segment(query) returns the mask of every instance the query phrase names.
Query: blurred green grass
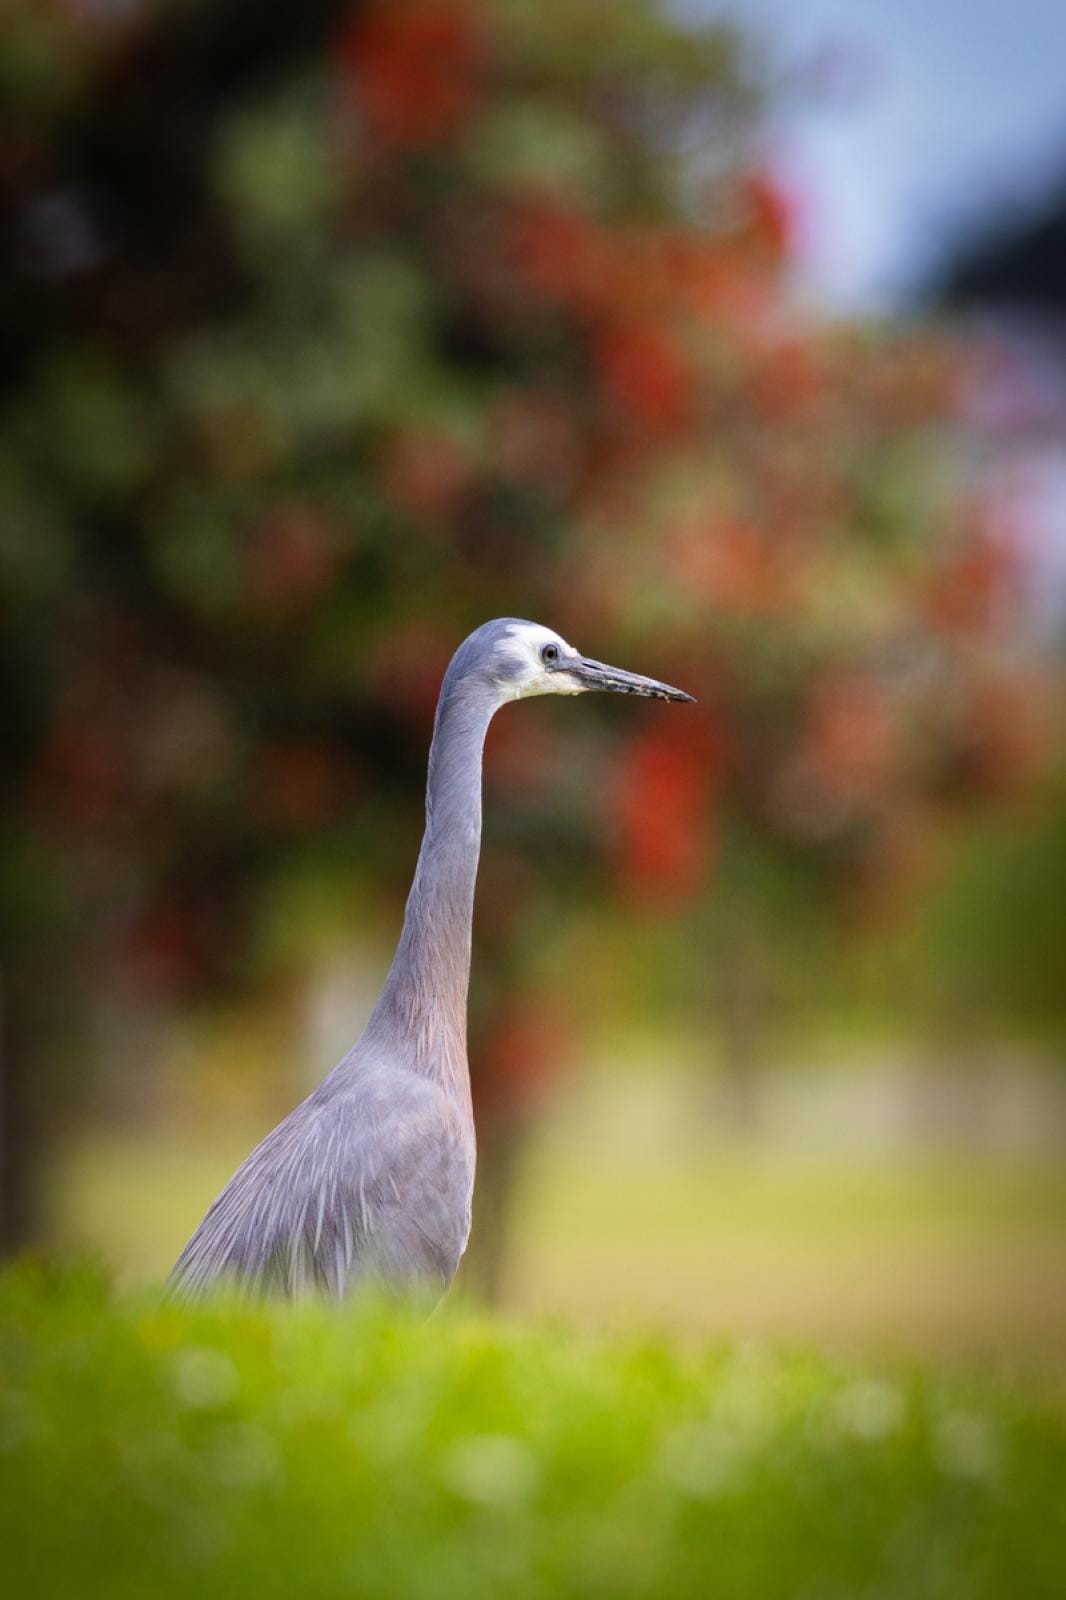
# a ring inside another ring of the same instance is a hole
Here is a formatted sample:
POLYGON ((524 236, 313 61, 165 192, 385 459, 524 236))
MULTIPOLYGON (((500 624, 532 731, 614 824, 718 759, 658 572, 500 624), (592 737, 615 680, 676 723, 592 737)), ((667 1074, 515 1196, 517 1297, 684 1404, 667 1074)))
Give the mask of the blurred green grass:
POLYGON ((444 1309, 426 1322, 377 1305, 336 1312, 314 1304, 268 1309, 221 1303, 192 1308, 112 1292, 92 1273, 27 1266, 0 1279, 0 1531, 6 1594, 141 1600, 146 1596, 451 1596, 730 1596, 730 1600, 873 1596, 881 1600, 991 1600, 1061 1596, 1066 1575, 1059 1514, 1066 1463, 1066 1401, 1059 1381, 1039 1386, 895 1363, 859 1364, 749 1342, 684 1348, 651 1336, 599 1338, 444 1309))

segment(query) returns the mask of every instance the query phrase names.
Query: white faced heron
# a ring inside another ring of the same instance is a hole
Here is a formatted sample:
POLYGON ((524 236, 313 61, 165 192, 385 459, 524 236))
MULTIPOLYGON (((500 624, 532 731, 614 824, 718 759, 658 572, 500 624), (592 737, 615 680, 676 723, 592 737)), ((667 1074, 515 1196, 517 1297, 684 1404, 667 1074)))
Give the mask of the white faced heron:
POLYGON ((466 1049, 466 1018, 473 900, 481 831, 481 764, 488 723, 502 703, 525 696, 602 690, 675 701, 693 698, 665 684, 587 659, 547 627, 501 618, 478 627, 457 650, 442 681, 429 757, 425 830, 399 942, 384 988, 361 1038, 319 1086, 257 1146, 215 1201, 176 1263, 171 1282, 178 1291, 197 1293, 220 1281, 290 1296, 314 1288, 339 1299, 367 1281, 440 1292, 451 1283, 468 1238, 475 1163, 475 1140, 466 1049))

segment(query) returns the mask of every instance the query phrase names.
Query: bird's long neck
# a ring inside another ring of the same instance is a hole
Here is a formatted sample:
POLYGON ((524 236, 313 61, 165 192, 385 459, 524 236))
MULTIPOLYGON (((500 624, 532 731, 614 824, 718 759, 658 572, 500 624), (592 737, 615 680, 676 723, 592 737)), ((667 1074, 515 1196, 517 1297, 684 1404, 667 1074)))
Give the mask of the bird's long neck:
POLYGON ((429 759, 425 830, 397 951, 370 1027, 385 1028, 405 1045, 405 1056, 415 1068, 441 1080, 454 1081, 467 1093, 466 1030, 473 902, 481 838, 481 776, 484 739, 498 700, 486 687, 463 682, 452 689, 446 682, 438 705, 429 759))

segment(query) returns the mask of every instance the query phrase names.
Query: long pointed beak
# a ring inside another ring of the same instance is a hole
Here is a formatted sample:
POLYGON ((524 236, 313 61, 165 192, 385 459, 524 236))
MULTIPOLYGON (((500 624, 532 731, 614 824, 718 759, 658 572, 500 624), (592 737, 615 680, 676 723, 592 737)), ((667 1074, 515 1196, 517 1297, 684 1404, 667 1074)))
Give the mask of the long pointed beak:
POLYGON ((556 669, 577 680, 586 690, 605 691, 678 702, 694 702, 694 697, 676 688, 654 679, 619 669, 589 658, 579 657, 562 659, 556 669))

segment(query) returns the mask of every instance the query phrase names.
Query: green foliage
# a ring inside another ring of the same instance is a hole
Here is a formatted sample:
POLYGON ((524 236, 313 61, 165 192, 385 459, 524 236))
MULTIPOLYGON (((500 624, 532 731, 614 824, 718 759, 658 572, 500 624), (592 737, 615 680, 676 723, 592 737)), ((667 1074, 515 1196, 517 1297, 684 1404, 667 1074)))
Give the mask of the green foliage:
POLYGON ((1061 1485, 1066 1464, 1066 1422, 1059 1398, 986 1378, 864 1368, 750 1346, 680 1352, 654 1338, 603 1341, 443 1312, 426 1322, 378 1305, 339 1314, 314 1305, 278 1310, 219 1303, 200 1308, 114 1297, 93 1274, 27 1267, 0 1283, 0 1332, 6 1381, 0 1396, 0 1535, 9 1594, 139 1600, 146 1596, 427 1596, 729 1596, 731 1600, 876 1595, 879 1600, 1036 1600, 1062 1594, 1061 1485))

